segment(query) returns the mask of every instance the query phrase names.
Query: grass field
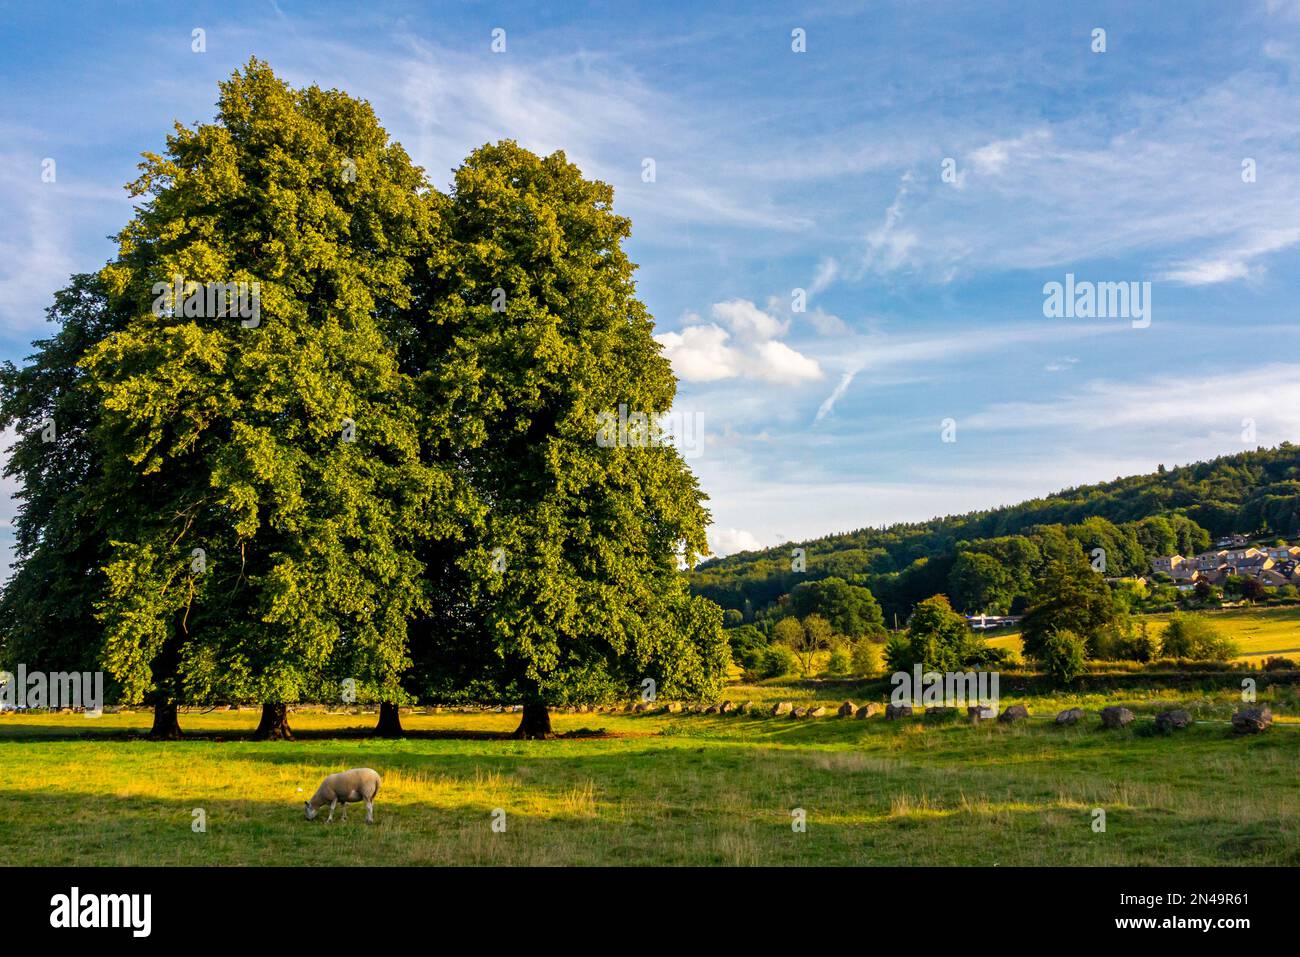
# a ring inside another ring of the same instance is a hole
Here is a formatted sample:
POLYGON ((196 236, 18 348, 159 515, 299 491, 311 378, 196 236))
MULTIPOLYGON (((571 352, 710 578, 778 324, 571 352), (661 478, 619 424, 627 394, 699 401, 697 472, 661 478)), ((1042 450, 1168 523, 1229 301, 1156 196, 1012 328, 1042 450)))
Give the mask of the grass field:
MULTIPOLYGON (((1271 655, 1300 659, 1300 606, 1236 608, 1195 613, 1211 622, 1227 637, 1239 643, 1240 656, 1235 660, 1256 663, 1271 655)), ((989 638, 988 643, 993 646, 1010 648, 1020 654, 1021 646, 1019 634, 1013 633, 989 638)), ((1151 615, 1144 618, 1150 623, 1152 635, 1158 638, 1170 615, 1151 615)))
MULTIPOLYGON (((93 720, 73 714, 0 716, 0 753, 6 773, 0 800, 0 843, 7 864, 308 865, 370 864, 561 865, 592 864, 884 865, 917 864, 1300 865, 1300 710, 1295 685, 1264 689, 1280 722, 1265 735, 1234 739, 1223 720, 1235 706, 1229 690, 1180 699, 1168 690, 1113 696, 1019 698, 1037 719, 1017 726, 824 718, 804 721, 763 716, 557 714, 555 730, 604 729, 605 735, 526 743, 505 738, 518 716, 486 713, 409 714, 402 719, 412 738, 385 742, 364 735, 374 716, 294 712, 294 742, 251 742, 256 711, 183 713, 182 726, 195 739, 171 743, 141 741, 150 715, 127 711, 93 720), (372 828, 357 804, 346 823, 305 822, 301 804, 328 772, 371 765, 385 778, 372 828), (1094 714, 1078 728, 1056 728, 1048 719, 1068 704, 1093 708, 1124 702, 1145 716, 1123 731, 1103 731, 1094 714), (1151 733, 1150 714, 1178 702, 1204 720, 1168 738, 1151 733), (792 831, 792 810, 806 810, 806 834, 792 831), (1106 810, 1106 832, 1092 830, 1094 808, 1106 810), (206 812, 206 833, 193 831, 194 808, 206 812), (491 829, 495 809, 505 811, 505 833, 491 829)), ((733 700, 788 698, 839 703, 813 686, 729 688, 733 700)))

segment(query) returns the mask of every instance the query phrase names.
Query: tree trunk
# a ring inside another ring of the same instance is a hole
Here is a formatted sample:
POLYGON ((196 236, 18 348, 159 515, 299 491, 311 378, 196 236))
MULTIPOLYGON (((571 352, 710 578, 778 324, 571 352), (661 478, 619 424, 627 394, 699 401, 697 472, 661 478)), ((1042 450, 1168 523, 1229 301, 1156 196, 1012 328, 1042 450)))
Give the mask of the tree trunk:
POLYGON ((183 736, 178 721, 178 709, 176 703, 158 700, 155 704, 153 724, 149 737, 154 740, 179 740, 183 736))
POLYGON ((255 740, 293 740, 292 733, 287 720, 287 705, 283 703, 263 703, 262 708, 261 720, 253 736, 255 740))
POLYGON ((387 738, 399 738, 404 736, 404 731, 401 724, 399 710, 396 704, 385 702, 380 702, 379 718, 374 732, 377 736, 387 738))
POLYGON ((545 703, 537 702, 524 702, 521 723, 514 733, 514 738, 527 739, 547 739, 555 737, 551 727, 549 709, 545 703))

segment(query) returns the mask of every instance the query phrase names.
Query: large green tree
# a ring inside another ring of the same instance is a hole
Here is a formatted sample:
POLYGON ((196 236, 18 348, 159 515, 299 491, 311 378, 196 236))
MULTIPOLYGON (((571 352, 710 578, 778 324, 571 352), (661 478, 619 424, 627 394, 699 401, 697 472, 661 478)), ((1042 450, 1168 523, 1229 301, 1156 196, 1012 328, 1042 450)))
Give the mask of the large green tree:
POLYGON ((790 593, 788 609, 801 618, 815 613, 827 619, 837 633, 853 638, 868 636, 883 637, 884 631, 882 612, 870 590, 864 586, 851 584, 840 578, 832 577, 800 584, 790 593))
POLYGON ((148 497, 113 543, 100 613, 107 633, 105 660, 130 701, 152 693, 166 706, 180 698, 264 701, 262 734, 287 734, 286 704, 339 696, 342 681, 361 699, 402 700, 401 676, 408 666, 407 621, 424 605, 423 566, 414 553, 417 540, 455 527, 446 508, 452 482, 422 450, 431 421, 419 411, 415 381, 399 367, 413 250, 427 254, 434 231, 422 173, 382 129, 368 105, 333 90, 291 88, 254 60, 221 87, 215 122, 174 129, 163 155, 148 154, 134 186, 138 212, 119 236, 119 256, 102 271, 111 304, 130 316, 124 328, 97 344, 84 363, 104 409, 96 437, 109 461, 127 463, 130 481, 148 497), (260 310, 232 314, 222 298, 196 307, 194 283, 244 283, 260 292, 260 310))
POLYGON ((106 464, 93 436, 100 418, 99 397, 87 384, 81 362, 96 344, 125 325, 126 315, 110 306, 101 278, 92 274, 74 275, 68 287, 56 293, 47 317, 59 327, 55 335, 35 343, 35 351, 21 369, 7 362, 0 371, 0 427, 16 433, 4 474, 18 480, 18 511, 15 523, 15 568, 0 597, 0 664, 12 671, 19 663, 48 672, 98 669, 102 650, 102 631, 94 615, 105 584, 101 569, 108 556, 112 528, 119 515, 132 510, 125 502, 131 492, 130 484, 106 482, 106 464))
POLYGON ((889 642, 886 652, 888 666, 895 671, 906 671, 918 664, 927 672, 955 672, 970 664, 983 663, 984 653, 987 649, 983 641, 973 634, 966 620, 953 610, 946 596, 935 595, 918 603, 909 621, 905 636, 896 636, 889 642))
POLYGON ((1049 636, 1059 631, 1067 631, 1086 639, 1091 653, 1095 654, 1098 642, 1108 630, 1122 627, 1121 612, 1102 576, 1081 559, 1070 561, 1053 561, 1049 562, 1031 597, 1030 606, 1022 623, 1022 640, 1024 653, 1031 658, 1038 658, 1044 653, 1049 636))
POLYGON ((436 585, 434 626, 422 626, 414 652, 435 690, 474 687, 481 695, 524 702, 520 736, 547 736, 551 705, 614 698, 653 685, 660 696, 701 696, 716 693, 725 674, 727 649, 718 606, 690 595, 678 562, 706 552, 704 495, 679 453, 652 425, 673 407, 676 379, 652 337, 653 320, 635 294, 632 264, 621 247, 631 223, 613 212, 612 188, 587 179, 561 152, 543 158, 507 141, 477 149, 456 172, 453 192, 440 217, 442 231, 418 287, 423 305, 413 354, 429 409, 449 419, 459 438, 440 453, 471 486, 484 517, 466 526, 467 543, 436 585))

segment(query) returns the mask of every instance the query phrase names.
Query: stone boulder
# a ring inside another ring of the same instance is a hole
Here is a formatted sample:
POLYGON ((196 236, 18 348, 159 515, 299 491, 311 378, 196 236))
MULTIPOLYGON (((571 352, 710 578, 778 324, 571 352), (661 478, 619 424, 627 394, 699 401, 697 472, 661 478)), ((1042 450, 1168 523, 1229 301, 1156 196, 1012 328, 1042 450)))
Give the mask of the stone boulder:
POLYGON ((774 705, 771 712, 773 716, 780 716, 792 713, 794 707, 792 703, 787 701, 782 701, 774 705))
POLYGON ((1129 709, 1118 706, 1109 706, 1101 709, 1100 716, 1104 727, 1112 729, 1125 727, 1135 719, 1135 714, 1129 709))
POLYGON ((1166 733, 1187 728, 1192 724, 1192 716, 1188 711, 1181 709, 1176 709, 1156 715, 1155 725, 1158 730, 1166 733))
POLYGON ((746 701, 737 707, 738 712, 746 714, 753 713, 756 709, 755 703, 752 701, 746 701))
POLYGON ((978 723, 985 720, 993 720, 997 718, 998 714, 996 708, 985 705, 974 705, 967 708, 969 720, 973 723, 978 723))
POLYGON ((823 706, 817 706, 807 710, 807 716, 811 718, 817 718, 822 717, 828 714, 828 709, 823 706))
POLYGON ((650 711, 654 706, 653 702, 642 701, 635 704, 632 710, 635 713, 642 713, 650 711))
POLYGON ((705 709, 704 713, 708 715, 720 714, 722 710, 720 705, 715 704, 709 706, 705 709))
POLYGON ((866 719, 880 713, 884 710, 880 704, 874 703, 867 703, 857 708, 854 714, 855 719, 866 719))
POLYGON ((1273 716, 1270 708, 1266 705, 1258 708, 1243 708, 1232 715, 1232 724, 1234 733, 1241 734, 1254 734, 1261 733, 1271 726, 1273 722, 1273 716))
POLYGON ((721 714, 727 714, 733 712, 735 709, 735 705, 731 700, 727 700, 722 702, 719 709, 721 714))
POLYGON ((666 704, 665 708, 668 713, 678 714, 684 710, 681 702, 672 701, 666 704))
POLYGON ((808 709, 803 707, 795 707, 790 713, 792 718, 797 719, 801 719, 808 716, 808 709))
POLYGON ((913 709, 911 705, 897 705, 892 702, 886 705, 884 712, 885 720, 895 720, 913 715, 913 709))
POLYGON ((1079 708, 1069 708, 1060 712, 1055 719, 1055 723, 1059 725, 1075 725, 1085 717, 1085 712, 1079 708))
POLYGON ((846 700, 839 708, 837 712, 838 716, 843 717, 852 717, 857 708, 852 701, 846 700))
POLYGON ((1029 718, 1029 713, 1023 704, 1016 704, 1008 707, 999 715, 998 720, 1001 723, 1015 723, 1029 718))

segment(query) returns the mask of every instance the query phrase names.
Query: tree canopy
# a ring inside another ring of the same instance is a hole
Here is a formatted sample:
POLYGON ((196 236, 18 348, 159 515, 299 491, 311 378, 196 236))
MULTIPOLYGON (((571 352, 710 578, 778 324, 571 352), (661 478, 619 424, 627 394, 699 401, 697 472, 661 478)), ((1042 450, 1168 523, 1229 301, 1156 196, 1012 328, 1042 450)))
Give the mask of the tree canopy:
POLYGON ((694 696, 715 692, 725 672, 727 653, 718 606, 690 595, 677 563, 707 551, 705 497, 679 453, 654 426, 672 407, 676 380, 652 337, 652 319, 635 295, 632 264, 621 247, 631 223, 613 212, 611 187, 587 179, 562 153, 540 158, 509 141, 476 150, 458 170, 445 214, 445 242, 431 254, 424 283, 430 331, 422 347, 433 366, 457 371, 424 377, 433 404, 481 423, 478 433, 455 454, 486 516, 471 546, 457 559, 469 604, 480 610, 460 633, 430 632, 431 659, 443 675, 476 674, 481 687, 541 705, 611 697, 652 680, 660 694, 694 696), (611 417, 642 423, 605 441, 601 430, 611 417))
POLYGON ((672 407, 676 385, 622 247, 631 223, 614 212, 611 187, 588 179, 560 153, 541 158, 508 141, 477 149, 457 171, 450 195, 436 191, 364 103, 336 90, 292 88, 256 59, 221 85, 214 121, 175 128, 161 154, 144 154, 133 217, 117 236, 117 255, 98 275, 76 277, 50 313, 62 329, 38 347, 29 366, 0 371, 0 419, 21 432, 8 471, 23 480, 16 577, 0 602, 0 655, 61 663, 103 662, 124 699, 172 708, 180 701, 247 700, 275 703, 338 698, 344 682, 356 699, 398 703, 414 692, 524 700, 526 719, 551 704, 623 696, 653 680, 660 695, 705 696, 720 686, 729 656, 719 607, 690 593, 678 565, 705 553, 706 500, 688 466, 654 424, 672 407), (39 427, 50 418, 58 430, 47 440, 39 427))

